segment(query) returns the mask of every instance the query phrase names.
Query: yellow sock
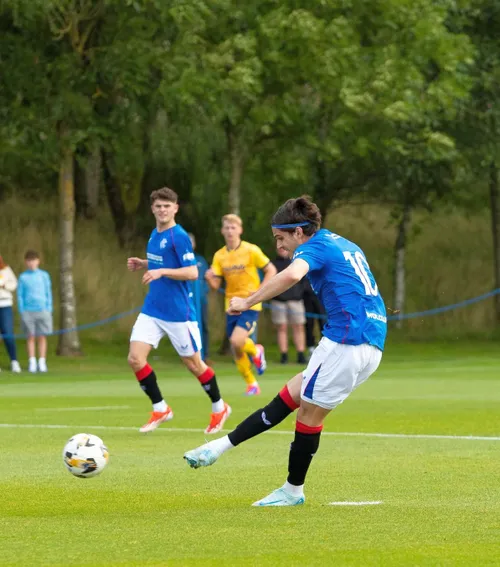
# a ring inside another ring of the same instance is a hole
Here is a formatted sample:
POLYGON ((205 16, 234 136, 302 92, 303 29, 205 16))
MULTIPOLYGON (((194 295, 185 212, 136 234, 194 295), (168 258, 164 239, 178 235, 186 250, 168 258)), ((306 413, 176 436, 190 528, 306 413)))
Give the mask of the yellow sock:
POLYGON ((256 356, 257 354, 257 349, 255 344, 253 340, 249 338, 247 338, 243 348, 244 352, 248 354, 252 357, 256 356))
POLYGON ((241 358, 237 359, 235 357, 235 362, 238 369, 240 373, 243 377, 247 385, 256 383, 257 382, 253 373, 252 373, 250 361, 245 353, 241 358))

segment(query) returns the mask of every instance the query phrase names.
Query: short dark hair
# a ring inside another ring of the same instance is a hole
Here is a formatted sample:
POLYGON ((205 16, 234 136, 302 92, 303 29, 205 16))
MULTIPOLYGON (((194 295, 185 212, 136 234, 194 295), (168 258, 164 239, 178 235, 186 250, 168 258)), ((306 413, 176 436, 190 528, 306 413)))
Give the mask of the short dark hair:
POLYGON ((163 187, 153 191, 150 196, 150 200, 151 206, 157 200, 163 200, 171 202, 176 204, 178 201, 178 197, 177 193, 173 190, 167 187, 163 187))
POLYGON ((27 250, 24 256, 25 261, 26 260, 29 260, 40 259, 39 253, 34 250, 27 250))
MULTIPOLYGON (((309 196, 303 195, 302 197, 287 200, 275 213, 272 218, 271 225, 293 224, 307 222, 310 224, 302 227, 303 231, 306 236, 310 236, 317 232, 321 226, 322 219, 320 211, 317 205, 313 202, 309 196)), ((289 232, 293 232, 296 228, 289 228, 287 229, 279 229, 289 232)))

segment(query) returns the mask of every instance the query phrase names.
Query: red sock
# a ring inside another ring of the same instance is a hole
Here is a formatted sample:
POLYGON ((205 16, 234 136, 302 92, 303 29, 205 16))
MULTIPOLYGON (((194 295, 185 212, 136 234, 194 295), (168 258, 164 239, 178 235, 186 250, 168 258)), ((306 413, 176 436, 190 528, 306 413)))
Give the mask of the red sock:
POLYGON ((288 406, 291 411, 295 411, 300 405, 295 402, 292 397, 290 393, 287 385, 285 385, 279 393, 280 398, 282 399, 284 403, 288 406))
POLYGON ((221 400, 221 397, 215 374, 214 370, 208 366, 207 369, 199 376, 197 378, 203 388, 209 397, 212 403, 216 403, 221 400))
POLYGON ((152 367, 148 364, 146 364, 142 369, 136 372, 135 373, 136 377, 138 381, 141 381, 148 377, 153 371, 152 367))
POLYGON ((213 369, 209 367, 207 367, 207 368, 202 374, 197 377, 198 381, 202 384, 205 384, 211 380, 215 375, 215 373, 213 369))
POLYGON ((142 369, 135 373, 138 381, 141 388, 146 394, 150 399, 153 404, 163 401, 163 397, 159 388, 157 381, 156 376, 153 370, 147 363, 142 369))

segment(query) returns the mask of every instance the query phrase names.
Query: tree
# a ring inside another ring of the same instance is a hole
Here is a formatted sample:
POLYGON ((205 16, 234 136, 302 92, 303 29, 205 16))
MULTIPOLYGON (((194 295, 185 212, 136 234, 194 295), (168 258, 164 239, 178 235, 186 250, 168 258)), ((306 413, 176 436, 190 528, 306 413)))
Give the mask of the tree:
MULTIPOLYGON (((469 102, 454 126, 454 131, 460 147, 468 161, 469 183, 474 184, 477 179, 483 180, 488 184, 489 190, 493 252, 493 279, 495 288, 500 288, 500 196, 498 179, 500 167, 500 106, 498 102, 500 95, 500 40, 497 30, 500 25, 500 5, 492 0, 472 0, 468 2, 459 2, 451 17, 449 25, 458 31, 468 34, 476 50, 475 64, 471 70, 473 85, 469 102)), ((494 302, 496 323, 500 326, 500 295, 496 295, 494 302)))
MULTIPOLYGON (((156 85, 150 81, 165 48, 161 41, 154 43, 152 35, 165 27, 160 3, 121 2, 117 0, 40 0, 13 2, 9 4, 6 0, 4 10, 10 19, 7 35, 4 61, 11 74, 6 95, 1 97, 2 112, 10 117, 11 146, 15 144, 15 151, 27 140, 31 141, 30 148, 42 168, 59 172, 60 221, 60 261, 61 329, 74 329, 77 324, 74 286, 72 275, 75 207, 74 164, 76 154, 94 154, 98 146, 114 153, 105 161, 120 191, 120 198, 133 210, 140 194, 142 176, 141 153, 133 156, 133 148, 137 146, 137 137, 129 141, 130 123, 139 132, 143 131, 145 98, 156 85)), ((60 335, 58 350, 60 354, 77 354, 81 349, 76 331, 60 335)))
POLYGON ((307 9, 295 3, 277 5, 271 1, 262 2, 229 10, 224 2, 203 6, 196 14, 188 13, 187 5, 177 6, 174 17, 179 28, 179 35, 174 48, 174 61, 183 62, 175 66, 177 72, 164 90, 165 96, 177 96, 202 122, 207 116, 225 136, 227 149, 228 179, 228 209, 239 214, 242 208, 241 193, 244 170, 257 153, 264 150, 270 140, 284 139, 297 131, 303 109, 303 101, 310 90, 307 83, 326 66, 328 57, 334 50, 334 44, 326 54, 323 49, 329 35, 333 44, 335 36, 330 36, 331 28, 307 9), (311 70, 311 60, 318 60, 320 69, 311 70))
MULTIPOLYGON (((13 26, 10 36, 16 47, 9 53, 11 70, 15 67, 15 60, 21 53, 23 66, 16 69, 15 77, 10 86, 12 117, 15 129, 34 139, 37 135, 44 142, 45 148, 39 155, 44 166, 59 171, 60 235, 60 329, 74 329, 77 323, 74 286, 72 274, 74 233, 74 181, 73 170, 74 150, 80 139, 80 128, 88 114, 89 108, 86 97, 81 94, 87 85, 85 73, 81 72, 81 53, 92 29, 93 9, 81 2, 82 12, 74 11, 72 3, 66 2, 41 4, 35 2, 30 5, 22 3, 14 7, 11 13, 13 26), (56 42, 66 34, 71 38, 70 46, 56 42), (68 90, 68 85, 73 85, 74 91, 68 90), (30 125, 28 116, 35 118, 30 125), (30 66, 29 59, 36 64, 30 66)), ((64 355, 80 353, 79 335, 75 330, 59 335, 58 353, 64 355)))
POLYGON ((396 309, 403 310, 405 291, 405 249, 412 211, 419 206, 429 207, 453 189, 454 172, 461 156, 447 127, 463 108, 471 84, 468 73, 473 51, 467 37, 462 33, 450 30, 447 24, 450 6, 444 2, 423 1, 417 2, 364 2, 346 5, 343 15, 354 29, 355 43, 349 43, 351 53, 355 50, 356 72, 347 72, 334 90, 322 96, 317 107, 315 136, 310 139, 316 199, 325 212, 333 200, 357 193, 395 206, 398 225, 395 247, 394 301, 396 309))

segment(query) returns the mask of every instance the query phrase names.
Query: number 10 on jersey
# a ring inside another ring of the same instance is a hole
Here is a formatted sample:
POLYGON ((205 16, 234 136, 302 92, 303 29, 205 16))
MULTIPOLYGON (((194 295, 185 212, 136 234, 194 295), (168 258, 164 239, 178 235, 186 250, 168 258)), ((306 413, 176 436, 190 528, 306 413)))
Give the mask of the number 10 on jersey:
POLYGON ((346 261, 349 261, 354 270, 356 274, 360 279, 364 286, 366 295, 377 296, 378 294, 378 287, 375 283, 374 287, 367 272, 365 266, 369 268, 368 264, 362 253, 360 251, 356 251, 354 255, 348 251, 343 252, 346 261))

